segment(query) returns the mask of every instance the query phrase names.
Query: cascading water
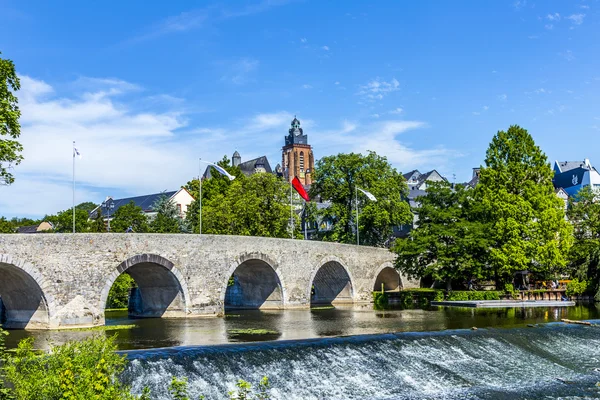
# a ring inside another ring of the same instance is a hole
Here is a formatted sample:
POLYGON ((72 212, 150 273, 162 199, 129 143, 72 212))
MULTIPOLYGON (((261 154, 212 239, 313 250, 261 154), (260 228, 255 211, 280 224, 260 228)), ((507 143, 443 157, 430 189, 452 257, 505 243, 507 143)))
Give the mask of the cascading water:
POLYGON ((207 399, 226 399, 228 391, 235 389, 236 379, 243 379, 255 384, 264 376, 268 376, 272 384, 271 395, 275 399, 497 399, 600 398, 600 390, 595 385, 600 379, 600 327, 572 326, 561 324, 549 324, 533 328, 462 330, 421 333, 405 333, 215 346, 188 347, 130 352, 128 356, 131 361, 122 378, 139 394, 145 385, 152 390, 153 398, 168 399, 167 387, 172 376, 188 378, 192 399, 203 393, 207 399))

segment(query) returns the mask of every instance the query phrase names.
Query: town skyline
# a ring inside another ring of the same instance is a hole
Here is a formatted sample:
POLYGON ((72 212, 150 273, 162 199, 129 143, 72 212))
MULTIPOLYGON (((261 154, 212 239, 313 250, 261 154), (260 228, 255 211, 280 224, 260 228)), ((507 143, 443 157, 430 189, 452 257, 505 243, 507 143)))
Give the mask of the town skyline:
POLYGON ((450 180, 469 181, 472 169, 482 164, 488 142, 496 132, 516 123, 528 130, 551 161, 598 160, 600 114, 593 107, 598 103, 600 76, 592 69, 600 53, 592 35, 599 22, 595 2, 533 4, 525 1, 488 4, 463 4, 407 5, 389 3, 385 6, 350 4, 332 6, 309 2, 243 2, 232 6, 214 5, 193 9, 178 5, 133 3, 100 9, 74 4, 56 11, 41 2, 24 5, 8 0, 0 17, 0 34, 22 33, 2 48, 2 56, 14 60, 23 85, 19 95, 25 161, 14 170, 16 182, 1 189, 0 209, 3 216, 41 216, 71 207, 71 143, 74 139, 84 158, 77 160, 77 202, 102 200, 108 194, 118 197, 176 189, 197 175, 197 158, 215 161, 238 150, 244 160, 266 155, 274 166, 279 162, 284 137, 294 114, 298 116, 314 150, 316 160, 333 153, 373 150, 389 159, 400 172, 437 170, 450 180), (490 16, 505 23, 488 26, 490 16), (363 36, 353 32, 358 25, 363 36), (137 19, 125 18, 135 12, 137 19))

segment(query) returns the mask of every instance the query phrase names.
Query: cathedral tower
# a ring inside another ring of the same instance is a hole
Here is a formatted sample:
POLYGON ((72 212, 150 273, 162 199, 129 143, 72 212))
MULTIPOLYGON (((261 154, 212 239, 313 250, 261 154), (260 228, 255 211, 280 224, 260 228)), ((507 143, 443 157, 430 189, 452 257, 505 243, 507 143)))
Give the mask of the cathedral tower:
POLYGON ((291 123, 291 127, 288 132, 288 134, 285 138, 285 144, 282 149, 282 167, 286 178, 291 181, 296 175, 304 186, 312 184, 311 175, 314 169, 314 158, 312 148, 307 141, 307 135, 304 134, 298 119, 295 116, 291 123))

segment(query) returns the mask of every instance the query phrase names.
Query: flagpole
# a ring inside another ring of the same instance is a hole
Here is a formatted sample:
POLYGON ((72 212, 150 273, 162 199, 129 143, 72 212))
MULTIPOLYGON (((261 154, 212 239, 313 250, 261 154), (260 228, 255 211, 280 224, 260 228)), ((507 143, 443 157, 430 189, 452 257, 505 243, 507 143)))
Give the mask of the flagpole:
POLYGON ((73 223, 72 230, 74 234, 75 232, 75 141, 73 141, 72 157, 73 161, 73 172, 72 193, 73 213, 72 220, 73 218, 72 225, 73 223))
MULTIPOLYGON (((294 228, 293 209, 293 205, 292 201, 293 189, 292 181, 290 180, 290 207, 291 227, 291 237, 293 240, 294 236, 294 228)), ((288 177, 290 177, 289 174, 288 172, 288 177)))
POLYGON ((359 236, 359 221, 358 204, 357 195, 358 189, 357 191, 357 186, 355 186, 355 198, 356 216, 356 225, 357 241, 357 245, 360 245, 359 236))
POLYGON ((304 240, 307 240, 307 203, 305 202, 304 206, 304 210, 303 215, 304 213, 304 219, 303 223, 304 227, 304 240))
POLYGON ((198 167, 198 199, 199 203, 198 214, 198 232, 201 236, 202 234, 202 158, 199 158, 198 167))

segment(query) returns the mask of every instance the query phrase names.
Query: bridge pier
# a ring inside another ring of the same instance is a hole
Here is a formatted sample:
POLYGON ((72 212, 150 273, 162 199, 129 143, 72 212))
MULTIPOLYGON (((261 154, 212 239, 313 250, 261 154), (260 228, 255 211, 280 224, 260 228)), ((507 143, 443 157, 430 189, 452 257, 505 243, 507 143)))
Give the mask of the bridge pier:
POLYGON ((6 326, 31 329, 52 329, 103 325, 105 321, 104 309, 110 288, 120 274, 126 272, 138 283, 137 303, 132 304, 132 315, 138 317, 185 317, 222 315, 226 308, 254 308, 271 309, 308 308, 314 303, 371 302, 373 287, 383 279, 386 286, 396 284, 404 288, 416 285, 403 277, 393 277, 394 255, 386 249, 299 240, 250 237, 171 234, 50 234, 38 235, 0 234, 0 295, 4 304, 6 326))

